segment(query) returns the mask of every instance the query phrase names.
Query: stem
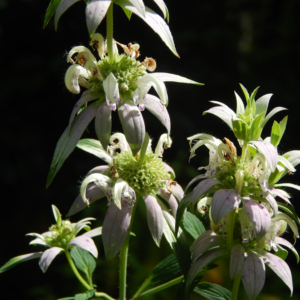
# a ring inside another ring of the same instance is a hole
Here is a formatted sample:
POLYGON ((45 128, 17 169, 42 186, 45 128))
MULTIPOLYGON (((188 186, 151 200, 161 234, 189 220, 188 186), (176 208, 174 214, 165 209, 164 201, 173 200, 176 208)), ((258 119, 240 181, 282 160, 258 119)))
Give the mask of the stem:
POLYGON ((71 267, 71 268, 78 279, 83 285, 87 290, 91 290, 94 288, 88 284, 82 277, 78 271, 70 255, 69 251, 66 250, 65 253, 69 263, 71 267))
POLYGON ((145 292, 139 295, 136 293, 133 298, 134 299, 139 298, 144 296, 148 296, 152 294, 156 293, 162 290, 170 287, 181 282, 184 277, 183 275, 175 279, 163 284, 152 289, 148 290, 145 292))
POLYGON ((105 293, 100 292, 96 292, 95 295, 97 298, 103 298, 109 300, 116 300, 105 293))
POLYGON ((131 230, 133 222, 134 216, 138 201, 137 200, 132 209, 131 219, 126 239, 123 245, 122 246, 120 253, 120 264, 119 271, 120 275, 119 282, 119 286, 120 290, 119 295, 119 300, 126 300, 126 286, 127 270, 128 250, 130 235, 131 230))
POLYGON ((229 253, 231 253, 233 241, 233 233, 235 218, 236 213, 234 209, 231 213, 230 211, 229 220, 227 235, 227 248, 229 253))
POLYGON ((108 9, 106 17, 107 19, 107 37, 106 35, 107 41, 107 50, 110 64, 111 62, 112 64, 114 60, 113 51, 113 3, 112 1, 108 9))
POLYGON ((243 145, 242 150, 241 161, 244 162, 246 157, 247 151, 247 143, 245 139, 243 145))
POLYGON ((235 277, 233 286, 232 291, 232 298, 230 299, 234 300, 237 300, 239 287, 240 284, 241 274, 240 274, 235 277))

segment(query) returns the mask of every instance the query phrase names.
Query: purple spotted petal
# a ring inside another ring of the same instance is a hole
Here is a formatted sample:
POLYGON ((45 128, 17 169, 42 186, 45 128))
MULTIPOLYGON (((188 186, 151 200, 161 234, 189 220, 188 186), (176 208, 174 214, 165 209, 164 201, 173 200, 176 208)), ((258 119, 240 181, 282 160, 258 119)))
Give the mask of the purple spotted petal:
POLYGON ((272 172, 274 172, 277 166, 278 158, 277 148, 270 143, 263 141, 250 141, 249 143, 253 144, 261 154, 263 154, 267 161, 269 165, 272 172))
POLYGON ((92 0, 87 4, 85 15, 86 13, 86 20, 89 33, 91 37, 105 16, 110 5, 112 1, 108 0, 92 0))
POLYGON ((220 183, 217 179, 208 179, 201 181, 194 189, 192 193, 192 203, 194 204, 199 198, 201 196, 204 194, 213 186, 220 183))
POLYGON ((160 245, 160 241, 163 233, 163 214, 160 206, 157 201, 155 197, 151 195, 148 195, 144 197, 144 199, 147 210, 147 215, 148 225, 153 238, 155 242, 158 246, 160 245))
POLYGON ((255 105, 256 109, 255 114, 258 115, 262 113, 266 114, 268 107, 269 102, 271 97, 272 97, 272 94, 267 94, 265 95, 264 95, 258 99, 256 101, 255 105))
POLYGON ((122 124, 123 130, 126 137, 128 143, 132 151, 133 155, 137 154, 141 147, 145 137, 145 126, 143 118, 139 109, 135 106, 128 103, 125 103, 119 107, 118 111, 120 120, 122 124))
POLYGON ((175 184, 171 184, 171 185, 172 194, 174 195, 178 202, 180 202, 184 196, 184 192, 181 186, 182 185, 180 185, 176 182, 175 184))
POLYGON ((102 234, 102 227, 98 227, 98 228, 93 229, 82 234, 81 236, 86 236, 91 238, 97 236, 98 236, 102 234))
POLYGON ((98 173, 105 175, 108 175, 110 171, 111 167, 110 169, 110 166, 104 165, 100 165, 102 166, 98 166, 92 169, 87 173, 86 177, 91 174, 98 173))
POLYGON ((202 84, 184 77, 177 75, 169 73, 156 72, 151 74, 156 77, 160 80, 164 82, 175 82, 182 83, 193 84, 202 85, 202 84))
POLYGON ((107 259, 109 260, 113 258, 117 255, 123 244, 129 232, 128 233, 131 218, 132 208, 127 205, 122 205, 122 208, 120 209, 113 203, 111 203, 106 214, 103 224, 102 235, 105 253, 107 259))
POLYGON ((256 231, 256 236, 257 240, 260 240, 267 232, 268 231, 271 224, 271 218, 269 213, 267 209, 261 204, 251 199, 247 200, 244 200, 243 203, 245 211, 246 212, 256 231))
POLYGON ((178 204, 175 198, 170 192, 163 188, 158 190, 157 194, 167 201, 169 203, 173 216, 176 217, 177 210, 178 206, 178 204))
POLYGON ((51 164, 47 180, 47 188, 51 184, 56 174, 59 170, 64 162, 74 149, 78 141, 86 128, 95 115, 97 110, 97 103, 93 103, 81 112, 74 120, 72 124, 71 129, 69 129, 69 126, 65 129, 57 144, 51 164))
POLYGON ((216 246, 220 246, 220 245, 224 244, 224 240, 222 236, 216 235, 212 230, 208 230, 201 234, 194 242, 191 249, 192 249, 193 253, 192 258, 194 260, 200 255, 209 249, 216 246))
POLYGON ((241 276, 244 287, 250 300, 254 300, 257 297, 261 290, 264 285, 265 279, 265 266, 262 258, 258 256, 258 255, 254 253, 249 251, 247 254, 247 257, 245 257, 241 273, 241 276))
POLYGON ((171 124, 169 114, 166 108, 157 97, 149 94, 147 94, 146 97, 144 104, 145 108, 151 112, 152 114, 156 116, 161 123, 166 127, 168 134, 170 134, 171 126, 171 124))
POLYGON ((105 150, 106 150, 109 143, 109 139, 111 135, 112 120, 111 115, 111 110, 107 103, 103 103, 99 108, 96 115, 95 120, 95 130, 98 138, 100 142, 104 149, 105 150))
POLYGON ((73 109, 69 120, 69 125, 71 128, 71 125, 78 111, 82 105, 90 101, 97 99, 98 97, 92 94, 91 94, 89 90, 86 90, 86 91, 82 93, 81 98, 78 100, 73 109))
POLYGON ((283 282, 288 286, 290 290, 292 296, 293 290, 293 284, 291 271, 289 267, 286 262, 279 257, 270 253, 266 252, 264 256, 266 259, 266 263, 270 269, 272 269, 273 272, 280 277, 283 282))
POLYGON ((202 179, 206 178, 208 176, 205 174, 201 174, 197 176, 190 181, 187 186, 185 190, 186 190, 195 182, 202 179))
POLYGON ((53 247, 51 248, 46 250, 42 255, 39 261, 39 265, 43 272, 45 273, 47 270, 49 266, 53 260, 60 252, 64 251, 64 249, 59 247, 53 247))
POLYGON ((98 252, 94 242, 90 237, 82 235, 74 238, 70 241, 69 246, 76 246, 88 251, 96 258, 98 257, 98 252))
MULTIPOLYGON (((101 199, 101 198, 105 197, 105 194, 103 190, 96 185, 96 184, 93 183, 89 185, 86 190, 86 196, 89 201, 89 204, 91 204, 97 200, 101 199)), ((67 215, 68 216, 69 216, 73 215, 87 207, 87 203, 83 200, 80 193, 79 194, 73 203, 67 215)))
POLYGON ((280 189, 271 188, 270 191, 271 193, 277 196, 278 196, 284 200, 288 203, 290 204, 291 203, 287 196, 283 193, 282 192, 280 189))
POLYGON ((59 19, 64 12, 71 6, 75 3, 79 1, 80 0, 62 0, 58 6, 55 14, 54 21, 55 26, 55 30, 57 30, 57 27, 59 19))
POLYGON ((211 208, 211 216, 214 223, 217 224, 219 223, 222 217, 223 217, 233 210, 238 207, 241 200, 241 199, 240 195, 235 192, 234 190, 223 189, 216 191, 212 199, 211 208))
POLYGON ((239 274, 241 273, 243 266, 245 255, 245 251, 244 247, 240 244, 237 244, 232 247, 232 249, 230 261, 230 276, 232 280, 239 274))

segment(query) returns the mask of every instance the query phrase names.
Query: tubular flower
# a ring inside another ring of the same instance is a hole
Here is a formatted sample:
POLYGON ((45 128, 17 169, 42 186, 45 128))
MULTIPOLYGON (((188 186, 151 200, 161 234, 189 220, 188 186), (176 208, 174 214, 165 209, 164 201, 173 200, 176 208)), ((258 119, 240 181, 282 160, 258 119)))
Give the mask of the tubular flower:
POLYGON ((170 118, 167 110, 168 98, 165 82, 169 81, 193 84, 199 83, 177 75, 165 73, 147 73, 147 69, 152 72, 157 65, 152 58, 146 58, 143 63, 136 59, 139 55, 139 45, 130 43, 126 46, 118 43, 125 50, 125 54, 119 54, 115 40, 114 43, 114 57, 112 61, 106 56, 107 46, 101 34, 97 33, 92 36, 91 45, 97 51, 101 59, 98 61, 89 49, 83 46, 73 47, 67 57, 67 61, 72 63, 65 75, 65 84, 69 91, 76 94, 80 93, 80 86, 87 88, 75 105, 70 117, 69 124, 57 144, 46 184, 49 185, 65 160, 73 150, 88 124, 95 116, 95 130, 98 138, 105 149, 108 145, 112 124, 112 111, 117 111, 127 140, 134 156, 138 153, 145 138, 145 126, 141 111, 146 109, 156 116, 161 123, 165 126, 169 135, 171 129, 170 118), (155 89, 159 97, 148 94, 151 87, 155 89), (76 58, 71 58, 76 54, 76 58))
POLYGON ((93 240, 90 238, 101 234, 102 229, 98 228, 91 230, 89 226, 91 220, 96 220, 93 218, 86 218, 76 223, 72 223, 68 220, 62 220, 59 210, 52 204, 52 208, 56 223, 49 228, 49 231, 41 234, 35 233, 30 233, 26 235, 35 237, 35 239, 30 242, 30 245, 40 245, 50 248, 41 252, 36 252, 20 256, 13 258, 0 268, 0 273, 22 262, 30 260, 35 258, 39 258, 39 265, 43 272, 46 272, 49 266, 55 257, 62 252, 68 252, 73 246, 79 247, 90 252, 93 256, 97 258, 98 252, 93 240), (76 235, 83 229, 87 231, 87 232, 79 236, 76 235))
POLYGON ((107 259, 113 258, 119 251, 126 238, 129 228, 133 206, 136 205, 137 198, 143 198, 146 205, 148 225, 153 238, 156 244, 159 245, 164 229, 164 224, 165 206, 163 202, 168 203, 174 217, 177 211, 178 203, 183 198, 183 191, 179 184, 172 180, 171 175, 174 179, 174 172, 171 167, 164 163, 159 156, 162 156, 162 148, 168 147, 171 142, 170 137, 162 136, 158 144, 156 151, 159 155, 152 152, 151 147, 151 142, 147 135, 141 151, 134 156, 131 151, 127 141, 124 135, 120 133, 116 133, 110 137, 110 145, 106 152, 97 140, 81 140, 77 146, 82 149, 99 157, 107 162, 107 166, 99 166, 91 170, 83 181, 81 185, 80 193, 74 202, 68 214, 71 215, 81 210, 97 200, 106 197, 108 206, 108 210, 103 223, 103 242, 107 259))
POLYGON ((179 205, 176 218, 177 222, 177 228, 187 206, 197 205, 197 210, 203 215, 208 212, 210 220, 211 229, 200 235, 195 241, 191 249, 193 253, 192 257, 194 261, 187 276, 187 281, 190 282, 206 264, 225 255, 231 255, 230 268, 231 279, 240 274, 246 291, 250 299, 255 299, 263 287, 265 278, 265 264, 271 268, 286 284, 292 292, 293 287, 290 269, 284 261, 286 257, 286 251, 282 246, 286 247, 293 251, 298 261, 298 254, 291 243, 280 237, 285 231, 288 225, 294 233, 294 239, 299 237, 297 226, 300 222, 291 204, 289 194, 280 188, 294 188, 300 190, 299 186, 289 183, 277 183, 283 176, 295 172, 295 168, 299 163, 300 151, 291 151, 280 156, 277 152, 277 147, 286 128, 287 116, 280 123, 274 122, 271 132, 271 136, 262 141, 260 135, 266 122, 278 111, 284 108, 275 109, 265 117, 270 95, 266 95, 254 102, 255 90, 250 97, 246 89, 242 86, 247 102, 246 108, 237 94, 237 114, 222 103, 214 102, 220 105, 207 111, 218 116, 230 126, 239 142, 243 152, 239 156, 236 148, 232 142, 226 138, 224 143, 211 135, 200 133, 189 138, 191 146, 191 157, 195 157, 195 151, 204 144, 209 150, 209 164, 198 169, 205 170, 204 174, 198 175, 189 183, 188 188, 196 182, 200 181, 192 191, 183 198, 179 205))

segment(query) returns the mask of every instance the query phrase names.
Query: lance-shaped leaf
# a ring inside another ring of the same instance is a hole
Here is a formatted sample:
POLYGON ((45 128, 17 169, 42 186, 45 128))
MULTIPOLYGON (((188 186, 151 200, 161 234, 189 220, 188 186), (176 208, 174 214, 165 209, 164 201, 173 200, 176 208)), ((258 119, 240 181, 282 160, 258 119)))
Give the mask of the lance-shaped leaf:
POLYGON ((130 222, 131 218, 132 208, 127 205, 122 205, 122 209, 120 209, 113 203, 111 203, 106 214, 103 224, 102 235, 105 253, 107 259, 109 260, 113 258, 117 255, 123 244, 128 234, 130 222))
POLYGON ((84 151, 94 155, 109 164, 111 163, 112 159, 110 155, 104 149, 99 141, 94 139, 83 139, 79 140, 76 146, 84 151))
POLYGON ((238 194, 233 190, 223 189, 219 189, 213 196, 211 206, 211 215, 212 219, 215 224, 218 224, 222 218, 223 217, 233 210, 238 207, 241 200, 241 198, 239 194, 238 194))
POLYGON ((160 80, 164 82, 173 82, 190 84, 203 85, 202 83, 199 83, 195 81, 189 79, 185 77, 180 76, 175 74, 159 72, 156 72, 151 74, 156 77, 160 80))
POLYGON ((111 135, 112 120, 111 115, 111 110, 107 103, 103 103, 99 108, 96 115, 95 120, 95 130, 98 138, 104 149, 107 149, 107 147, 109 143, 109 139, 111 135))
POLYGON ((245 109, 244 104, 242 100, 239 95, 235 92, 234 92, 236 99, 236 114, 238 118, 240 113, 241 114, 243 115, 245 113, 245 109))
POLYGON ((89 251, 96 259, 98 256, 98 252, 94 242, 91 238, 87 236, 82 235, 77 237, 76 237, 71 240, 68 246, 76 246, 83 249, 89 251))
POLYGON ((86 13, 86 19, 88 31, 90 35, 91 36, 92 36, 99 25, 102 21, 106 14, 109 7, 112 2, 111 0, 90 0, 86 8, 85 15, 86 13))
POLYGON ((57 28, 58 22, 62 14, 71 6, 75 3, 79 1, 80 0, 62 0, 59 4, 56 11, 54 19, 55 30, 57 30, 57 28))
POLYGON ((196 216, 189 212, 186 212, 185 216, 183 220, 182 224, 185 230, 195 239, 205 231, 205 228, 203 224, 196 216))
POLYGON ((134 105, 127 103, 125 103, 119 107, 118 111, 120 120, 127 140, 134 156, 138 153, 143 143, 145 136, 145 126, 143 118, 138 108, 134 105))
POLYGON ((199 294, 203 297, 208 300, 231 300, 232 298, 232 292, 223 287, 217 284, 210 283, 206 282, 200 282, 193 291, 199 294))
POLYGON ((42 255, 39 261, 39 265, 43 272, 45 273, 47 270, 49 266, 53 260, 57 255, 63 251, 64 251, 64 249, 59 247, 52 247, 52 248, 45 250, 42 255))
POLYGON ((170 134, 171 124, 169 114, 166 108, 157 97, 149 94, 147 94, 146 97, 144 104, 145 108, 150 111, 153 115, 157 117, 160 122, 166 127, 168 134, 170 134))
POLYGON ((145 17, 133 6, 132 6, 130 2, 125 0, 114 0, 114 4, 115 3, 131 11, 145 21, 161 38, 169 48, 175 55, 179 57, 179 56, 176 50, 172 35, 168 26, 162 18, 156 13, 152 10, 146 7, 145 10, 145 17))
POLYGON ((154 240, 158 247, 160 245, 160 241, 163 233, 163 216, 161 208, 157 201, 155 197, 151 195, 148 195, 144 197, 144 199, 147 210, 147 219, 149 228, 152 236, 154 240))
POLYGON ((265 117, 268 107, 269 101, 273 94, 268 94, 264 95, 255 101, 255 105, 256 109, 255 111, 255 115, 260 115, 258 114, 264 113, 264 117, 265 117))
POLYGON ((267 161, 272 172, 274 172, 277 166, 278 159, 278 155, 277 150, 272 144, 264 141, 250 141, 249 143, 254 145, 260 153, 262 153, 267 161))
POLYGON ((55 12, 58 6, 62 0, 51 0, 49 5, 47 9, 44 21, 43 27, 44 29, 47 25, 49 21, 55 12))
POLYGON ((288 286, 290 290, 292 296, 293 290, 293 286, 291 270, 290 269, 286 262, 277 256, 270 253, 266 252, 264 256, 266 259, 266 263, 269 268, 277 275, 279 276, 284 283, 288 286))
POLYGON ((34 252, 36 253, 32 253, 19 256, 15 257, 11 259, 0 268, 0 274, 12 268, 18 264, 32 259, 39 258, 42 256, 43 252, 34 252))
POLYGON ((221 256, 227 253, 225 248, 216 248, 218 249, 213 249, 205 253, 198 258, 192 265, 188 273, 186 280, 186 297, 190 294, 190 289, 194 281, 200 270, 204 268, 207 264, 217 259, 221 256))
POLYGON ((271 224, 271 218, 269 213, 267 209, 261 204, 251 199, 247 200, 244 200, 243 203, 245 211, 246 212, 256 231, 256 236, 257 240, 260 240, 267 232, 268 231, 271 224))
POLYGON ((286 108, 282 107, 277 107, 273 109, 265 118, 262 124, 262 126, 263 128, 272 116, 273 118, 273 114, 274 115, 278 112, 283 110, 287 110, 286 108))
POLYGON ((265 279, 265 266, 262 258, 256 254, 250 251, 247 253, 247 257, 245 257, 242 269, 241 274, 242 281, 248 296, 251 299, 249 300, 253 300, 257 297, 261 290, 264 285, 265 279))
POLYGON ((244 247, 240 244, 235 244, 232 248, 231 256, 230 261, 230 278, 233 280, 237 275, 241 273, 242 270, 245 257, 245 251, 244 247))
POLYGON ((70 131, 68 126, 62 135, 59 140, 56 147, 48 175, 46 187, 50 185, 59 169, 60 169, 64 162, 74 149, 77 143, 87 126, 94 117, 96 113, 97 109, 97 105, 98 104, 94 103, 89 106, 81 113, 75 118, 72 125, 70 131))
POLYGON ((194 242, 191 248, 193 252, 192 259, 194 260, 199 256, 209 249, 214 247, 223 245, 224 244, 224 240, 222 236, 217 235, 211 230, 207 230, 198 237, 194 242))

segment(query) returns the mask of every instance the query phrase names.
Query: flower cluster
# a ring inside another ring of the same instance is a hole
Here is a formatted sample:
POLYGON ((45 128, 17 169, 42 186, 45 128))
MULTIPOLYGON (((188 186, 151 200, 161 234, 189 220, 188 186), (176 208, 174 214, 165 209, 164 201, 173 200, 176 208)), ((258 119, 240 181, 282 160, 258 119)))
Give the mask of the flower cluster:
POLYGON ((102 229, 97 227, 91 231, 89 225, 91 220, 96 220, 93 218, 86 218, 76 223, 72 223, 68 220, 62 220, 59 210, 52 204, 52 208, 56 224, 51 226, 48 231, 41 234, 35 233, 30 233, 26 235, 35 237, 35 239, 30 242, 30 245, 41 245, 50 249, 48 249, 42 252, 36 252, 16 257, 12 259, 0 268, 0 273, 1 273, 18 264, 35 258, 40 258, 39 265, 43 272, 46 272, 49 266, 55 257, 62 252, 67 252, 74 246, 81 248, 90 252, 97 259, 98 253, 96 246, 91 238, 95 236, 101 235, 102 229), (83 229, 88 231, 79 236, 76 235, 83 229))
POLYGON ((106 152, 99 141, 87 139, 79 141, 77 146, 82 149, 97 156, 109 164, 96 167, 89 172, 81 185, 81 192, 74 202, 68 214, 73 215, 95 201, 102 198, 106 198, 108 202, 108 209, 103 224, 103 232, 102 234, 106 258, 111 259, 118 253, 126 238, 130 229, 130 222, 134 207, 138 198, 143 198, 146 204, 148 225, 153 238, 156 244, 159 245, 164 231, 164 216, 163 212, 165 208, 164 202, 166 202, 170 208, 175 218, 178 205, 183 196, 183 191, 180 185, 171 179, 175 177, 173 169, 161 160, 164 149, 170 147, 172 143, 170 137, 166 134, 162 135, 153 154, 151 146, 151 141, 147 134, 141 150, 134 156, 124 135, 120 133, 116 133, 110 137, 110 145, 106 152))
POLYGON ((72 63, 65 75, 65 84, 69 91, 76 94, 80 93, 80 86, 87 88, 75 105, 70 117, 69 124, 57 144, 46 184, 49 185, 65 160, 73 150, 88 124, 95 116, 95 131, 99 140, 105 149, 108 145, 112 124, 112 111, 117 110, 126 138, 134 156, 139 152, 145 137, 145 124, 141 113, 145 108, 155 115, 164 126, 169 134, 171 129, 170 118, 167 110, 168 98, 165 82, 169 81, 193 84, 199 83, 177 75, 166 73, 147 73, 154 71, 157 63, 151 58, 147 58, 142 62, 138 61, 139 53, 139 45, 129 43, 128 46, 113 41, 113 59, 107 55, 107 44, 101 34, 97 33, 92 36, 90 45, 98 52, 100 60, 98 61, 90 50, 83 46, 73 47, 67 57, 67 61, 72 63), (148 94, 151 87, 155 89, 159 97, 148 94), (117 44, 121 45, 125 53, 118 54, 117 44), (76 58, 72 58, 76 54, 76 58))
POLYGON ((199 168, 207 171, 192 180, 189 186, 195 182, 201 180, 199 184, 183 199, 178 218, 182 216, 183 208, 197 203, 198 212, 203 215, 208 210, 212 229, 200 235, 195 241, 192 247, 194 262, 187 277, 192 278, 209 262, 216 259, 222 255, 230 255, 230 275, 232 279, 241 276, 246 291, 250 299, 255 299, 264 285, 265 273, 265 264, 271 268, 287 285, 292 292, 293 287, 290 269, 283 259, 287 256, 281 245, 291 249, 299 260, 297 252, 291 243, 279 236, 284 233, 288 223, 293 232, 295 239, 299 237, 297 226, 299 220, 293 209, 289 200, 290 196, 280 187, 289 187, 299 189, 299 186, 288 183, 279 184, 278 181, 287 173, 296 172, 295 167, 300 161, 300 151, 291 151, 280 156, 277 152, 277 146, 285 130, 287 118, 283 119, 280 123, 274 122, 272 129, 271 136, 262 141, 260 136, 264 126, 273 114, 284 108, 276 108, 266 116, 270 95, 266 95, 255 101, 256 90, 250 97, 244 87, 247 104, 246 109, 237 94, 237 112, 235 113, 222 103, 216 102, 220 105, 207 111, 218 116, 229 125, 234 132, 242 148, 242 155, 238 156, 236 148, 232 142, 225 138, 225 143, 211 135, 203 134, 198 134, 189 138, 190 142, 197 141, 191 148, 191 156, 195 155, 195 150, 204 144, 209 150, 209 166, 199 168), (275 200, 278 195, 280 201, 275 200), (269 253, 274 250, 275 254, 269 253))

